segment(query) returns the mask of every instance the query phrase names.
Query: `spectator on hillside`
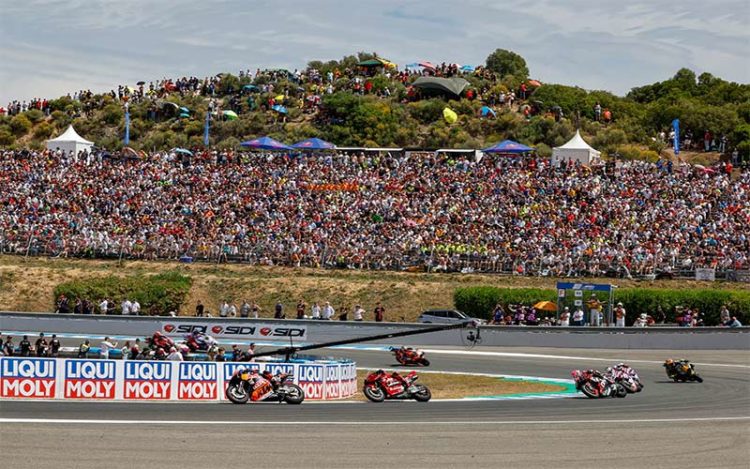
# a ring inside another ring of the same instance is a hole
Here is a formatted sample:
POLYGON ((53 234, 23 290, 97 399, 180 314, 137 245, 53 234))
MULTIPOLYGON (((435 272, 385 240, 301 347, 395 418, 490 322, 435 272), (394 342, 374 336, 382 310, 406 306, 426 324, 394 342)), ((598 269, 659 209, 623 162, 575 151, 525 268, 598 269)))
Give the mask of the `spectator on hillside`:
POLYGON ((742 325, 740 321, 735 317, 737 316, 732 316, 730 320, 726 326, 731 328, 742 327, 742 325))
POLYGON ((219 316, 223 318, 224 318, 228 317, 230 308, 228 301, 225 300, 219 307, 219 316))
POLYGON ((99 309, 101 314, 103 315, 107 315, 109 306, 108 304, 108 300, 106 299, 107 298, 103 299, 99 305, 99 309))
POLYGON ((134 315, 140 315, 141 310, 141 306, 139 302, 135 299, 131 304, 131 314, 134 315))
POLYGON ((240 317, 243 318, 248 318, 249 316, 251 307, 247 300, 243 300, 243 302, 240 307, 240 317))
POLYGON ((228 312, 228 316, 231 317, 236 317, 237 315, 237 308, 234 302, 233 302, 229 305, 228 312))
POLYGON ((615 322, 616 327, 625 327, 626 322, 626 311, 622 303, 618 302, 614 312, 616 323, 615 322))
POLYGON ((275 306, 274 318, 277 319, 285 319, 285 315, 283 311, 283 305, 281 302, 277 302, 275 306))
POLYGON ((354 317, 354 321, 362 321, 364 320, 364 316, 366 312, 361 306, 362 305, 356 304, 353 313, 354 317))
POLYGON ((331 306, 330 302, 325 302, 325 303, 321 311, 321 319, 326 320, 332 320, 333 316, 334 316, 335 312, 334 308, 331 306))
POLYGON ((305 312, 306 308, 306 305, 304 301, 300 299, 297 304, 296 307, 296 318, 299 319, 304 319, 306 316, 305 312))
POLYGON ((729 321, 730 319, 730 313, 726 305, 722 305, 720 311, 720 322, 723 324, 729 321))
POLYGON ((311 318, 315 320, 321 319, 321 309, 318 303, 314 302, 311 308, 311 318))
POLYGON ((602 304, 598 299, 596 293, 592 293, 590 299, 587 301, 587 305, 590 311, 589 326, 599 326, 600 323, 602 304))
POLYGON ((131 315, 132 303, 126 298, 122 301, 121 306, 121 314, 124 315, 131 315))
POLYGON ((205 308, 201 301, 199 300, 197 303, 195 310, 195 313, 196 317, 203 317, 205 308))
POLYGON ((503 319, 505 314, 501 304, 499 302, 495 307, 493 311, 491 324, 495 325, 499 325, 503 324, 503 319))
POLYGON ((565 307, 559 318, 560 323, 559 325, 564 327, 568 327, 570 324, 570 315, 569 308, 565 307))
POLYGON ((259 305, 255 302, 253 302, 251 309, 252 316, 254 319, 258 319, 261 309, 259 305))
POLYGON ((380 302, 377 302, 374 311, 374 320, 377 322, 383 322, 385 318, 385 309, 381 304, 380 302))

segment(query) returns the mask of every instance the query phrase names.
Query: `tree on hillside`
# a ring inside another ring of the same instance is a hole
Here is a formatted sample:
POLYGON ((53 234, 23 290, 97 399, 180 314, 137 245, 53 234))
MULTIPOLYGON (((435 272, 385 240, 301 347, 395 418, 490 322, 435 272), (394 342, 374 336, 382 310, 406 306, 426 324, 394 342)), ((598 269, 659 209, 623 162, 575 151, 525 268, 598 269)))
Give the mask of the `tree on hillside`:
POLYGON ((524 58, 514 52, 503 49, 497 49, 486 58, 486 67, 501 76, 511 75, 521 79, 526 79, 529 75, 529 70, 524 58))

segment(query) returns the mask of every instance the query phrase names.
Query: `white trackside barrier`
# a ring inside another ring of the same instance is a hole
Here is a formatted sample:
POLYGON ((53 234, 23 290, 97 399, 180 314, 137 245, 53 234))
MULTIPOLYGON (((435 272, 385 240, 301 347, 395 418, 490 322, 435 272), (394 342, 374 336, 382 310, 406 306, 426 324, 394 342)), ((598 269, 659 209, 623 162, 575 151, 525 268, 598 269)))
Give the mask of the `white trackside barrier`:
POLYGON ((306 399, 315 400, 343 399, 354 395, 357 391, 356 364, 349 361, 304 361, 292 363, 270 362, 191 362, 46 358, 26 357, 0 357, 0 398, 100 400, 158 400, 181 401, 216 401, 225 400, 225 387, 234 372, 240 366, 261 371, 282 372, 294 375, 294 382, 304 390, 306 399))

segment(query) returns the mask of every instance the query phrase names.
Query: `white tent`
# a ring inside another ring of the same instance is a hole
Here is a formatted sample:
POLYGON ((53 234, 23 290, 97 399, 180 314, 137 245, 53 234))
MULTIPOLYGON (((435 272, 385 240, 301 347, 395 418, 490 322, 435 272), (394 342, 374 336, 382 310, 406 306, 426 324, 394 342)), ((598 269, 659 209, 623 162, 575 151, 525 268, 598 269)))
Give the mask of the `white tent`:
POLYGON ((588 165, 600 159, 601 153, 588 145, 577 130, 575 136, 562 146, 553 148, 552 165, 559 166, 562 162, 575 161, 588 165))
POLYGON ((56 138, 47 141, 47 149, 52 150, 60 149, 67 153, 72 151, 74 155, 78 155, 78 152, 84 150, 90 151, 93 144, 93 142, 86 140, 76 133, 76 131, 71 124, 64 133, 56 138))

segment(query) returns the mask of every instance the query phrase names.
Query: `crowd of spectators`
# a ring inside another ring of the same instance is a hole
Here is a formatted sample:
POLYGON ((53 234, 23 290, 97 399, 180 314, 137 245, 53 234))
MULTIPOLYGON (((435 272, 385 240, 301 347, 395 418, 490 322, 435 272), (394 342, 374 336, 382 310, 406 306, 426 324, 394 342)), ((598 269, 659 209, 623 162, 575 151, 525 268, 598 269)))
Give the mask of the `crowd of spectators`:
POLYGON ((546 159, 485 158, 479 161, 433 153, 391 154, 335 154, 294 158, 284 155, 208 151, 185 160, 172 153, 153 153, 144 159, 120 160, 93 155, 70 156, 58 152, 8 151, 0 153, 0 248, 1 252, 96 257, 121 255, 132 258, 237 261, 267 265, 318 266, 360 269, 425 269, 433 271, 504 271, 522 275, 567 276, 646 275, 713 266, 719 271, 748 268, 750 248, 750 171, 733 172, 728 164, 711 173, 685 165, 624 162, 613 171, 570 164, 555 169, 546 159))

